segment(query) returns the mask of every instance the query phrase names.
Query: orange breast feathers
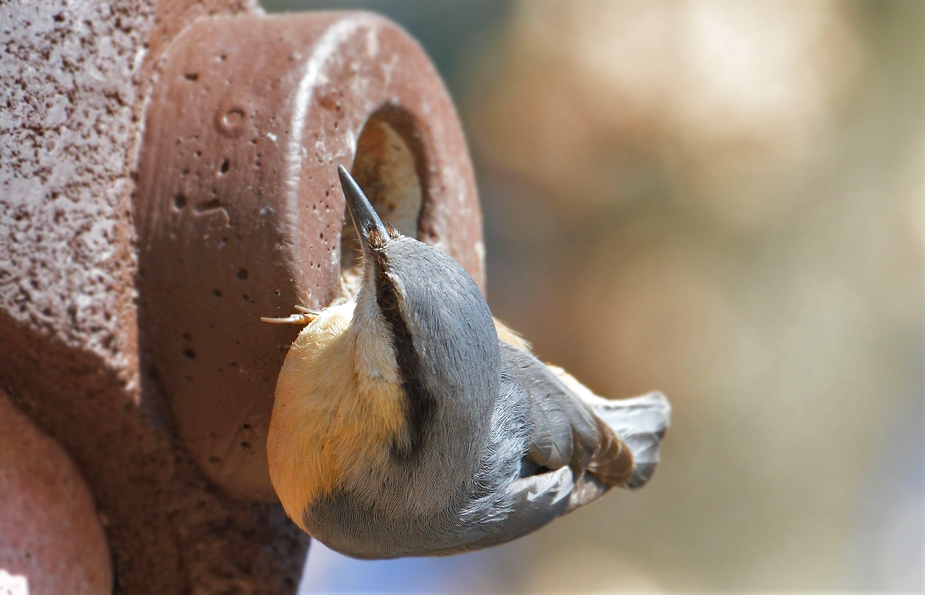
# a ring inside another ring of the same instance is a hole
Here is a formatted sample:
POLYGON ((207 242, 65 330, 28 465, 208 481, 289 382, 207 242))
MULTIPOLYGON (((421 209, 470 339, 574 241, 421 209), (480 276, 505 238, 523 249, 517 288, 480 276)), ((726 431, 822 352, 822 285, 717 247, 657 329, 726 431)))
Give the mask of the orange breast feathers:
POLYGON ((385 462, 392 444, 407 439, 407 428, 397 366, 389 337, 381 333, 365 333, 360 337, 350 328, 355 303, 349 302, 325 310, 301 331, 286 357, 277 382, 274 405, 268 436, 268 460, 272 483, 289 517, 304 530, 302 512, 319 498, 331 492, 351 476, 385 462))

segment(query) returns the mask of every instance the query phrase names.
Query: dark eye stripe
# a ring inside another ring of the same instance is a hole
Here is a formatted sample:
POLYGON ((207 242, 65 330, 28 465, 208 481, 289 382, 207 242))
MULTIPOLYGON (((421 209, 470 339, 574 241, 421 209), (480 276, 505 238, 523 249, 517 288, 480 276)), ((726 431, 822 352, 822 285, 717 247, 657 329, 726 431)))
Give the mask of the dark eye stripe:
POLYGON ((389 328, 406 403, 406 415, 410 437, 410 445, 394 445, 393 454, 398 458, 404 460, 413 460, 418 456, 425 443, 428 427, 434 415, 436 401, 426 386, 421 382, 422 374, 422 363, 419 355, 415 349, 411 333, 400 311, 394 288, 380 266, 377 266, 376 278, 377 304, 389 328))

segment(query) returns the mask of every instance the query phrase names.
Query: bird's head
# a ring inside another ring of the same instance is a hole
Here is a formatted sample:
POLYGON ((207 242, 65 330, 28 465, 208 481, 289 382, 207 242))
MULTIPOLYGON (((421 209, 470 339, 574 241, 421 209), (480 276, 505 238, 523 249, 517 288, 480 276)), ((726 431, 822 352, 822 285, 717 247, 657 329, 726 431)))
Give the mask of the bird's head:
POLYGON ((346 201, 363 253, 362 276, 351 326, 357 337, 359 356, 368 372, 390 376, 395 370, 406 392, 414 392, 410 400, 427 401, 449 393, 470 394, 488 389, 482 386, 490 368, 498 369, 499 361, 497 335, 489 309, 475 282, 455 260, 431 246, 400 234, 383 223, 358 184, 342 166, 338 170, 346 201))

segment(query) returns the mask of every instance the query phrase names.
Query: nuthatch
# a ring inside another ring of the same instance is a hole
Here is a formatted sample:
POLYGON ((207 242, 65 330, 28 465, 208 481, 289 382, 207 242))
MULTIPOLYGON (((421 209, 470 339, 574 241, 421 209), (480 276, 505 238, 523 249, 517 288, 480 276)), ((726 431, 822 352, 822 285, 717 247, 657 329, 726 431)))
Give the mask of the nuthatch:
POLYGON ((286 357, 278 379, 268 438, 270 478, 288 515, 301 528, 334 550, 362 559, 453 554, 507 542, 532 531, 602 495, 613 486, 639 488, 650 478, 658 460, 658 445, 669 424, 670 405, 661 393, 614 401, 597 397, 563 370, 543 364, 530 352, 528 344, 494 319, 476 284, 458 263, 440 251, 385 226, 354 179, 340 166, 340 180, 363 253, 361 286, 355 297, 317 312, 304 309, 288 318, 264 320, 305 324, 286 357))

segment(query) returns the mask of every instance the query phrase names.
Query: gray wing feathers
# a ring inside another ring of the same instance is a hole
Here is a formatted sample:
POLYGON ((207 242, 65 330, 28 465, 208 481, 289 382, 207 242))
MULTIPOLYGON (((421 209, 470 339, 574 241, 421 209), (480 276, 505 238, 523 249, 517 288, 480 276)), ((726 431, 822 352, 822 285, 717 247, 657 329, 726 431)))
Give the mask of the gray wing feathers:
POLYGON ((532 355, 502 343, 502 385, 508 391, 525 393, 534 427, 530 439, 531 447, 529 458, 539 466, 554 470, 568 465, 577 470, 584 470, 601 441, 598 422, 590 408, 568 390, 563 383, 532 355))
POLYGON ((510 407, 523 411, 528 432, 525 438, 521 473, 504 491, 503 504, 493 504, 505 511, 491 523, 478 523, 471 538, 461 544, 432 554, 455 553, 503 543, 536 530, 554 519, 598 498, 614 486, 638 487, 650 477, 658 458, 658 442, 668 425, 670 410, 666 399, 660 393, 621 401, 609 401, 596 396, 562 370, 543 364, 529 353, 501 342, 502 398, 510 407))
POLYGON ((654 392, 646 395, 629 399, 611 400, 596 398, 591 405, 597 416, 610 426, 631 451, 634 459, 635 467, 631 476, 626 484, 628 488, 639 488, 652 476, 659 460, 659 444, 670 424, 671 408, 667 399, 662 393, 654 392))
POLYGON ((584 474, 577 479, 575 474, 570 467, 563 467, 559 469, 517 479, 506 492, 507 511, 502 520, 486 531, 483 526, 477 538, 463 545, 433 552, 435 554, 449 554, 483 548, 507 542, 527 534, 540 528, 556 518, 596 499, 608 491, 609 487, 598 481, 592 475, 584 474))
POLYGON ((557 517, 567 513, 603 495, 610 488, 589 475, 577 476, 568 466, 556 470, 518 479, 509 492, 513 505, 505 520, 504 541, 524 535, 541 527, 557 517))
POLYGON ((543 364, 529 353, 502 343, 502 377, 505 384, 516 383, 528 393, 534 425, 530 458, 539 465, 552 469, 569 464, 579 476, 584 469, 595 475, 598 480, 610 486, 621 485, 628 488, 639 488, 652 476, 659 460, 659 444, 670 424, 671 407, 664 395, 656 392, 630 399, 610 400, 601 398, 560 368, 543 364))
POLYGON ((502 384, 510 391, 523 393, 529 405, 532 425, 528 458, 540 467, 555 470, 568 465, 580 478, 586 470, 607 486, 624 485, 633 471, 633 461, 629 451, 610 427, 594 413, 592 407, 577 395, 547 366, 528 353, 502 343, 502 384))

